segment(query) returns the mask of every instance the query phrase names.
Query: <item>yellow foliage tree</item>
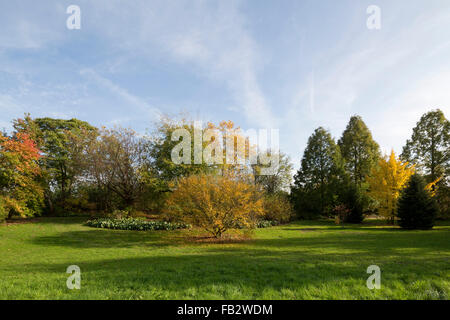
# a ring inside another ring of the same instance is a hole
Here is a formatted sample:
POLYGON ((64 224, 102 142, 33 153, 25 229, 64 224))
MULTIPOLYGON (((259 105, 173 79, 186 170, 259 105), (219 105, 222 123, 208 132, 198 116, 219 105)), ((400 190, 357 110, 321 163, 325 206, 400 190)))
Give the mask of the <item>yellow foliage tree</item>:
POLYGON ((245 227, 249 228, 254 227, 258 218, 264 214, 263 199, 262 193, 254 186, 228 176, 194 175, 180 179, 176 187, 167 200, 165 212, 172 220, 177 220, 192 224, 202 228, 218 238, 229 229, 236 227, 245 227))
POLYGON ((425 190, 427 190, 433 198, 434 197, 435 197, 437 192, 438 186, 438 182, 443 178, 441 177, 440 177, 426 185, 425 190))
MULTIPOLYGON (((222 141, 217 142, 222 146, 221 150, 215 150, 221 153, 216 156, 223 161, 221 165, 216 165, 219 174, 224 176, 229 175, 239 176, 244 179, 249 178, 250 173, 251 171, 249 165, 250 158, 256 156, 257 149, 256 146, 251 143, 249 137, 245 135, 242 129, 234 124, 234 122, 230 120, 231 121, 222 121, 217 125, 211 122, 208 123, 206 129, 215 132, 221 136, 222 141)), ((212 137, 211 141, 206 141, 207 144, 214 141, 216 137, 212 137)))
POLYGON ((415 170, 414 166, 408 166, 408 163, 400 161, 392 149, 390 156, 379 160, 378 166, 372 169, 371 174, 366 178, 370 186, 369 193, 371 196, 379 202, 379 211, 382 216, 388 219, 393 223, 395 218, 397 206, 397 200, 403 187, 407 182, 410 176, 414 174, 415 170))

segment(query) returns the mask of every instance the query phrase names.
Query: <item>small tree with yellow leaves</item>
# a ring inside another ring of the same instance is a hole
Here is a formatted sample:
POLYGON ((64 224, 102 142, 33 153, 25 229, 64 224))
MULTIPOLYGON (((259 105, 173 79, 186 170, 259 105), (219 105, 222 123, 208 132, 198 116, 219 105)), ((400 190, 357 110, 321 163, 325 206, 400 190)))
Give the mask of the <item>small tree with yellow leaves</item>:
POLYGON ((402 189, 408 181, 409 177, 414 174, 415 170, 413 166, 408 166, 408 162, 403 162, 398 159, 392 150, 390 156, 379 160, 378 166, 372 169, 371 174, 366 178, 370 186, 369 195, 371 196, 379 202, 379 213, 384 217, 393 223, 396 215, 398 198, 402 189))
POLYGON ((217 238, 221 237, 226 231, 237 226, 251 228, 255 227, 257 219, 264 214, 262 193, 254 186, 228 176, 194 175, 179 180, 175 189, 168 198, 165 211, 169 218, 185 222, 204 229, 217 238))

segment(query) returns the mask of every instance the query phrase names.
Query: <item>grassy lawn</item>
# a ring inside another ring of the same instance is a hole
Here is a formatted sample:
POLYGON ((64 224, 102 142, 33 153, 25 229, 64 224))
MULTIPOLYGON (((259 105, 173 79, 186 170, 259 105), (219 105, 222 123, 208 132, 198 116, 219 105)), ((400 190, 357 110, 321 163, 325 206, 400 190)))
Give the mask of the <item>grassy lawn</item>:
POLYGON ((374 221, 358 226, 339 226, 326 222, 295 222, 288 225, 256 230, 250 240, 232 243, 212 243, 188 240, 191 234, 187 230, 142 232, 96 229, 83 226, 83 218, 43 218, 30 224, 0 225, 0 299, 450 299, 450 223, 442 223, 430 231, 405 231, 374 221), (72 264, 78 265, 82 271, 81 290, 67 290, 65 269, 72 264), (366 288, 367 267, 374 264, 381 268, 381 290, 370 290, 366 288))

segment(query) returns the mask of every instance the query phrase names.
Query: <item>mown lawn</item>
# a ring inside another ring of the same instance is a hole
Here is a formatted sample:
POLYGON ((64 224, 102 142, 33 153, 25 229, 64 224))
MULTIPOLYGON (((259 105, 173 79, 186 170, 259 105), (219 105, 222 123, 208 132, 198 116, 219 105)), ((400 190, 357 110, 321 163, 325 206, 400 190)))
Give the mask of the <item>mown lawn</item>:
POLYGON ((155 231, 149 232, 104 230, 83 226, 83 218, 41 218, 37 222, 12 225, 0 225, 0 299, 450 299, 450 223, 442 223, 432 231, 405 231, 375 222, 367 222, 360 226, 339 226, 326 222, 295 222, 288 225, 256 230, 250 240, 231 243, 211 243, 192 240, 190 231, 155 231), (70 265, 78 265, 82 271, 81 290, 69 290, 66 286, 66 268, 70 265), (369 290, 366 286, 368 265, 379 265, 381 273, 381 290, 369 290))

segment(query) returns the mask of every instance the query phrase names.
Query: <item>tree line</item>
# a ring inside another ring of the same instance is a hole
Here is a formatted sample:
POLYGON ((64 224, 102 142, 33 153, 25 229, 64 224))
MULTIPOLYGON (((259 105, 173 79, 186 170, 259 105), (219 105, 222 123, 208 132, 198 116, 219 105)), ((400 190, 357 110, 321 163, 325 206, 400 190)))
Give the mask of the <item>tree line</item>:
POLYGON ((397 219, 399 197, 413 175, 421 175, 424 180, 424 189, 433 197, 439 208, 439 218, 450 218, 450 125, 443 112, 438 109, 424 114, 414 127, 412 135, 407 141, 399 157, 392 151, 390 155, 382 155, 379 146, 374 140, 370 131, 360 116, 353 116, 337 142, 328 131, 321 127, 315 130, 309 139, 301 163, 301 167, 295 175, 291 196, 296 211, 301 218, 312 218, 323 216, 340 217, 343 221, 358 223, 362 221, 367 214, 381 215, 393 223, 397 219))
MULTIPOLYGON (((194 134, 194 122, 189 120, 163 117, 148 135, 140 135, 130 129, 97 127, 77 119, 32 118, 28 114, 23 118, 13 120, 13 133, 0 133, 0 220, 14 216, 59 215, 76 212, 113 212, 117 210, 129 212, 167 213, 167 219, 180 218, 180 207, 198 223, 208 221, 210 229, 221 234, 225 229, 249 223, 241 217, 244 212, 268 220, 286 222, 291 218, 293 209, 298 218, 334 217, 340 221, 360 223, 368 213, 380 215, 393 222, 398 218, 399 198, 412 176, 419 174, 423 177, 424 188, 437 204, 441 218, 449 218, 450 190, 449 186, 450 160, 449 123, 441 110, 434 110, 422 116, 398 158, 393 151, 390 155, 382 155, 368 128, 360 116, 352 116, 340 139, 336 141, 322 126, 310 136, 299 169, 292 182, 292 165, 288 156, 282 153, 273 175, 260 175, 262 165, 249 163, 239 164, 175 164, 170 157, 177 143, 171 139, 175 130, 183 128, 194 134), (189 188, 190 183, 207 191, 197 194, 189 188), (206 208, 212 212, 199 220, 199 216, 206 208), (185 203, 191 203, 194 207, 186 208, 185 203), (211 216, 223 217, 215 221, 211 216), (214 205, 221 210, 213 212, 214 205)), ((224 121, 218 124, 209 123, 206 128, 223 132, 232 130, 239 136, 240 129, 231 121, 224 121)), ((246 153, 250 152, 251 146, 246 144, 246 153)), ((222 150, 223 154, 215 156, 225 157, 227 150, 222 150)), ((202 141, 205 145, 213 141, 202 141)))
MULTIPOLYGON (((238 161, 234 164, 208 164, 204 162, 197 164, 177 164, 172 161, 172 153, 178 142, 173 140, 173 133, 181 127, 194 134, 194 122, 186 119, 163 117, 147 135, 141 135, 128 128, 97 128, 86 122, 76 119, 32 118, 27 114, 24 118, 13 120, 13 133, 2 133, 0 143, 0 218, 11 218, 15 216, 58 215, 87 212, 109 214, 117 211, 121 215, 125 212, 131 215, 142 213, 163 213, 166 220, 181 218, 177 210, 186 197, 190 197, 191 203, 210 210, 201 220, 198 215, 192 218, 206 226, 217 235, 232 227, 244 226, 262 219, 286 223, 293 213, 288 198, 292 166, 284 153, 279 156, 280 162, 275 166, 274 174, 269 177, 260 174, 262 165, 238 161), (206 189, 198 194, 201 198, 196 198, 194 183, 206 189), (241 217, 247 212, 252 212, 252 218, 241 217), (182 180, 194 176, 201 180, 182 180), (215 184, 206 183, 214 178, 215 184)), ((201 130, 233 131, 237 139, 241 130, 232 121, 224 121, 218 124, 209 123, 201 130)), ((246 139, 245 153, 249 153, 254 146, 249 145, 246 139)), ((228 150, 222 149, 223 155, 214 155, 225 157, 228 150)), ((186 213, 199 212, 185 208, 186 213)), ((215 141, 204 140, 205 146, 215 141)))

